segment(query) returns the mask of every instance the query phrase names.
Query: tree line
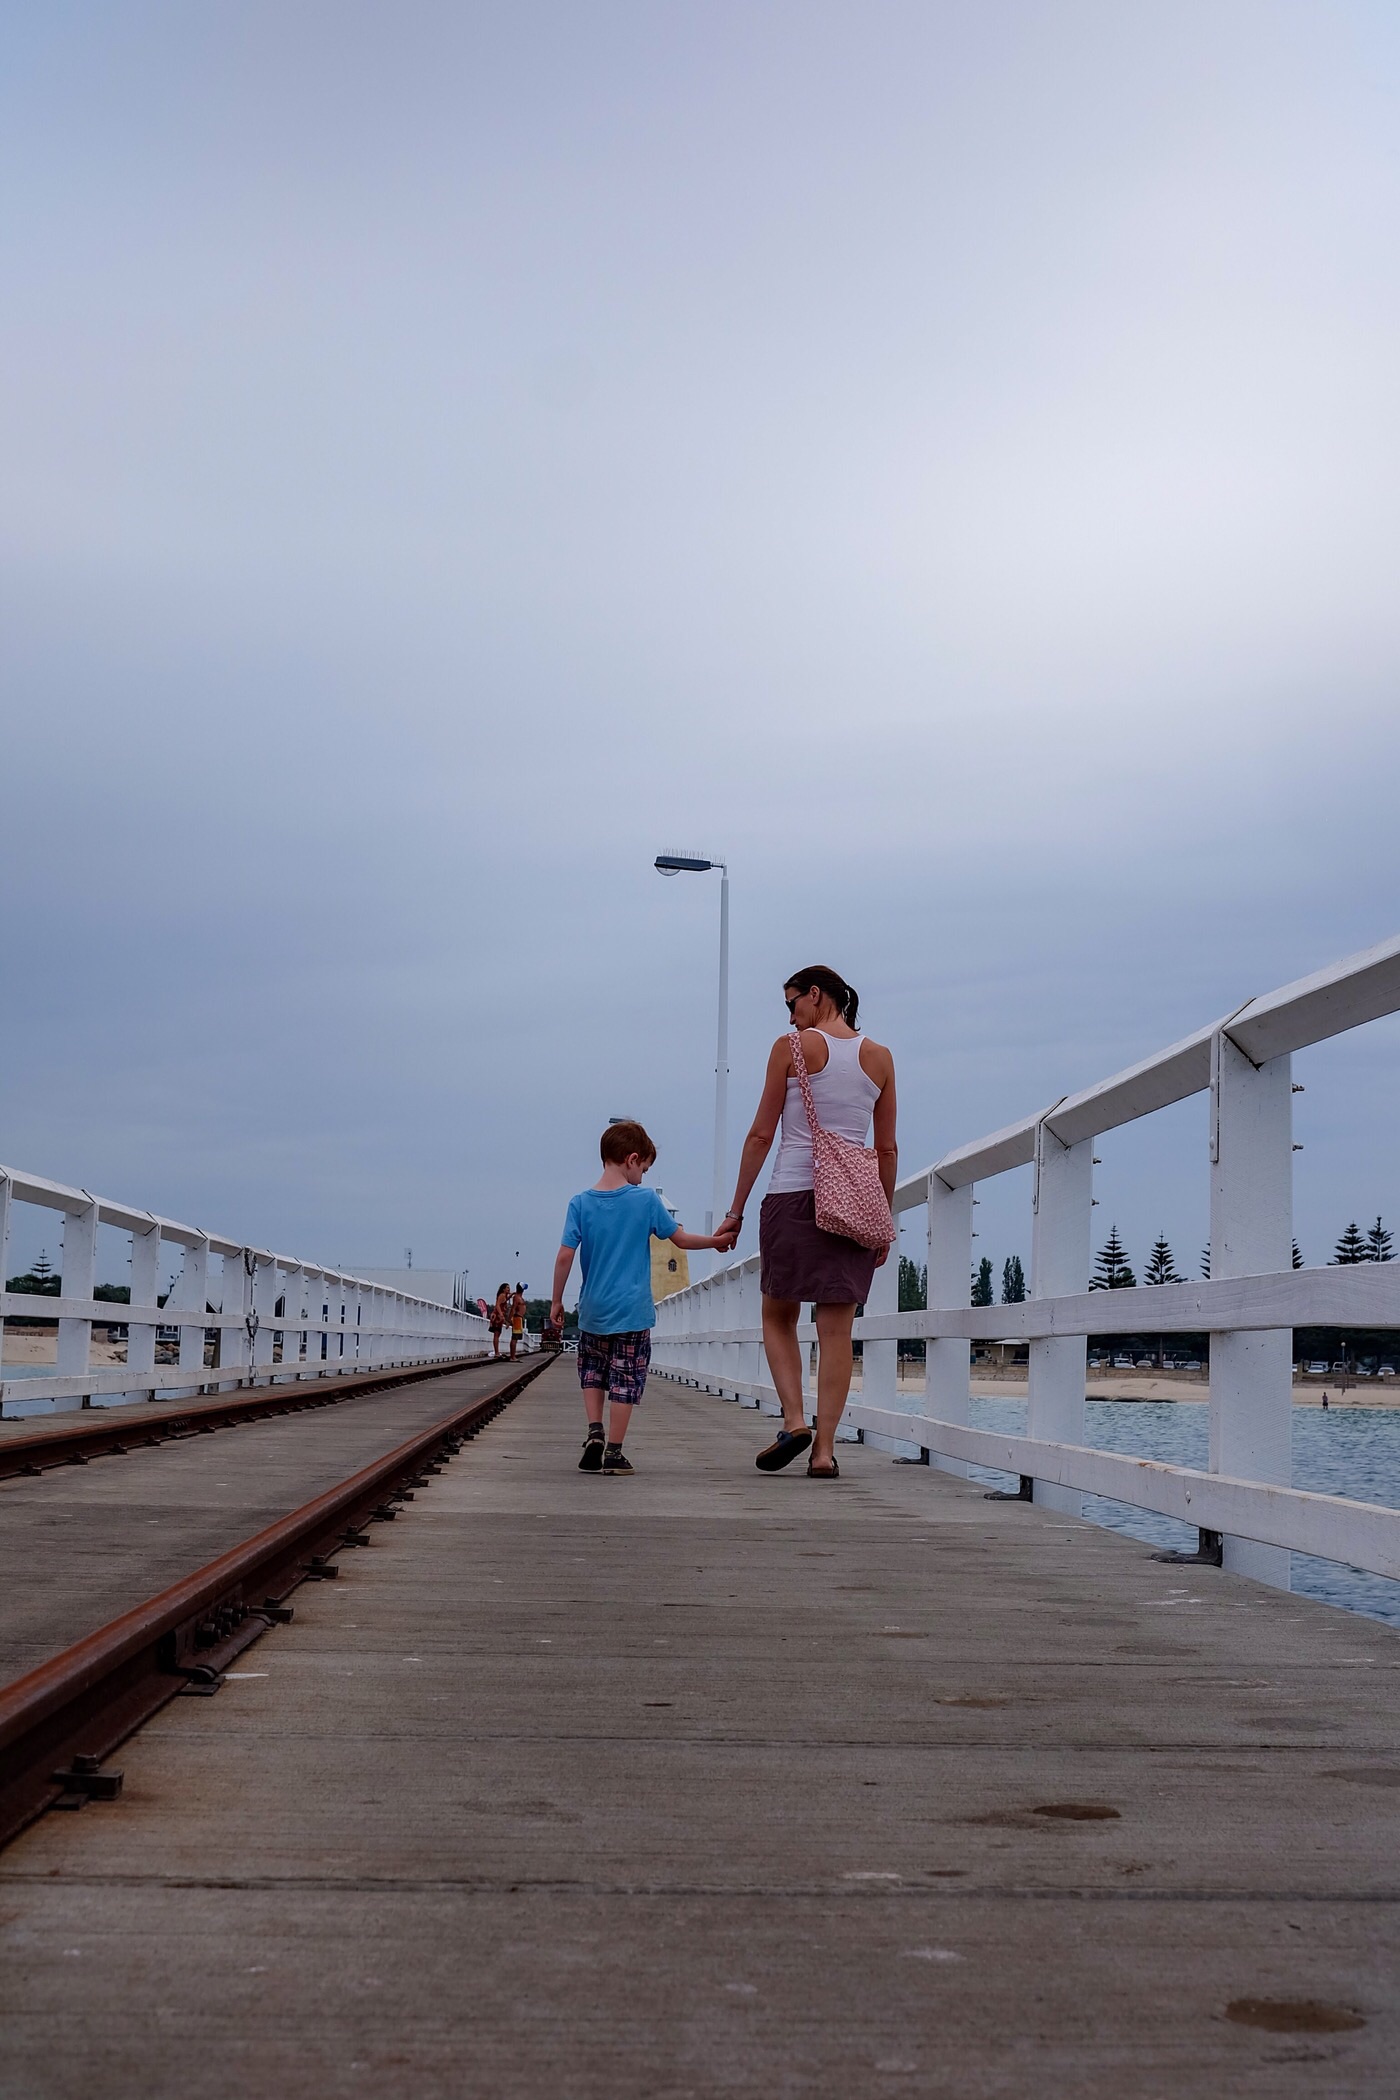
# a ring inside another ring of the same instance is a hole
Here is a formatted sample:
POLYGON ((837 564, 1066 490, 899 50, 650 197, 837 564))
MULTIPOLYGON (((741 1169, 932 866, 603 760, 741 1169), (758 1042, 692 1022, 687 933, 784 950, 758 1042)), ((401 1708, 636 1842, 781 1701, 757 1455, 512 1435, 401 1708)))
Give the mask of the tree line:
MULTIPOLYGON (((1353 1220, 1337 1240, 1329 1266, 1393 1261, 1393 1236, 1378 1214, 1373 1225, 1364 1233, 1353 1220)), ((1096 1255, 1089 1290, 1136 1289, 1140 1280, 1115 1224, 1096 1255)), ((1152 1245, 1142 1272, 1142 1285, 1151 1287, 1187 1281, 1179 1272, 1171 1245, 1164 1234, 1159 1233, 1152 1245)), ((902 1254, 899 1263, 899 1311, 922 1310, 927 1306, 927 1267, 902 1254)), ((997 1302, 994 1261, 984 1255, 970 1274, 970 1305, 987 1307, 997 1302)), ((1011 1255, 1002 1262, 999 1297, 1002 1304, 1018 1303, 1026 1298, 1026 1277, 1020 1255, 1011 1255)), ((1306 1265, 1296 1237, 1292 1243, 1292 1265, 1296 1270, 1306 1265)), ((1200 1275, 1207 1280, 1210 1275, 1209 1247, 1200 1252, 1200 1275)))
MULTIPOLYGON (((1336 1243, 1329 1265, 1348 1265, 1371 1262, 1390 1262, 1394 1257, 1391 1234, 1378 1214, 1372 1227, 1364 1234, 1353 1220, 1336 1243)), ((1138 1278, 1114 1224, 1095 1258, 1095 1268, 1089 1289, 1138 1288, 1138 1278)), ((1178 1273, 1173 1252, 1165 1236, 1159 1233, 1153 1245, 1141 1279, 1145 1287, 1187 1281, 1178 1273)), ((1295 1270, 1306 1266, 1297 1238, 1292 1239, 1292 1265, 1295 1270)), ((1200 1252, 1201 1278, 1210 1278, 1210 1251, 1208 1246, 1200 1252)))

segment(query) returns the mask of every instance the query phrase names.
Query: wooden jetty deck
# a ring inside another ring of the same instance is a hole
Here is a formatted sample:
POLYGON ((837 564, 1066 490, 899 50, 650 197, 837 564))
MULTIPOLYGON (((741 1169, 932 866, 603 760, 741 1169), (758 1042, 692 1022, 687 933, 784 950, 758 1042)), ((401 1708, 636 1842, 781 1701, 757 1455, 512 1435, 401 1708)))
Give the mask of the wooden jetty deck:
POLYGON ((656 1379, 632 1435, 633 1480, 577 1473, 580 1412, 569 1363, 549 1370, 331 1581, 298 1591, 295 1622, 257 1643, 215 1699, 177 1699, 122 1750, 122 1799, 44 1818, 0 1857, 0 2087, 18 2100, 378 2093, 424 2100, 683 2100, 683 2096, 937 2097, 1394 2095, 1400 2035, 1400 1640, 1393 1631, 1212 1569, 1161 1566, 1140 1545, 1041 1507, 985 1501, 975 1485, 846 1446, 840 1485, 755 1473, 750 1457, 773 1426, 750 1413, 656 1379))

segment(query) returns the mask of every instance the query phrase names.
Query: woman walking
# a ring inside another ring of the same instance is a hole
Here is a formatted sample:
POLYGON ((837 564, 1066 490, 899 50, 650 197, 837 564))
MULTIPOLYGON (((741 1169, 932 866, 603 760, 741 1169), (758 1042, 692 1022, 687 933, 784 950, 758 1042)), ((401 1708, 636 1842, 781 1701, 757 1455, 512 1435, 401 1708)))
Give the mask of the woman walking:
POLYGON ((833 1439, 848 1397, 852 1366, 852 1327, 856 1306, 868 1297, 875 1268, 887 1260, 894 1227, 880 1222, 879 1190, 857 1188, 856 1212, 863 1239, 889 1236, 879 1246, 819 1227, 813 1125, 844 1142, 856 1182, 869 1170, 854 1149, 865 1145, 871 1121, 884 1207, 892 1200, 897 1166, 895 1073, 890 1051, 857 1033, 858 996, 837 972, 815 965, 789 977, 782 992, 793 1027, 772 1046, 758 1110, 743 1147, 733 1206, 720 1232, 742 1227, 744 1207, 781 1124, 781 1145, 759 1216, 764 1349, 783 1412, 783 1429, 755 1461, 761 1470, 777 1471, 810 1447, 807 1471, 813 1478, 839 1478, 833 1439), (796 1331, 804 1302, 814 1304, 819 1347, 815 1441, 805 1419, 801 1352, 796 1331))

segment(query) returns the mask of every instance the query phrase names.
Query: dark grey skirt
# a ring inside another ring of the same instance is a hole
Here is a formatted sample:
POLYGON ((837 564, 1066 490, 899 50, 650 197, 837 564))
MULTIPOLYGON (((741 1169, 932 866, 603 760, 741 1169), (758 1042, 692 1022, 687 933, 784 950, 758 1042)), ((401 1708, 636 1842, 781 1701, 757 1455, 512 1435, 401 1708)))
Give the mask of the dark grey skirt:
POLYGON ((761 1289, 765 1296, 816 1304, 862 1303, 868 1298, 876 1265, 876 1253, 847 1238, 824 1231, 815 1224, 815 1196, 811 1189, 765 1195, 760 1210, 761 1289))

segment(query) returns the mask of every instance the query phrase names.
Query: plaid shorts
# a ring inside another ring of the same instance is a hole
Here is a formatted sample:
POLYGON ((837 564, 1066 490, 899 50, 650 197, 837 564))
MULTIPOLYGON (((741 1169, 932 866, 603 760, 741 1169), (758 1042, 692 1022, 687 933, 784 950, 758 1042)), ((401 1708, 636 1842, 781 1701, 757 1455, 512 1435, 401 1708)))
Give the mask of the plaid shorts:
POLYGON ((603 1389, 614 1403, 634 1406, 640 1403, 648 1375, 651 1351, 651 1335, 649 1329, 604 1335, 580 1332, 578 1346, 579 1381, 582 1388, 603 1389))

